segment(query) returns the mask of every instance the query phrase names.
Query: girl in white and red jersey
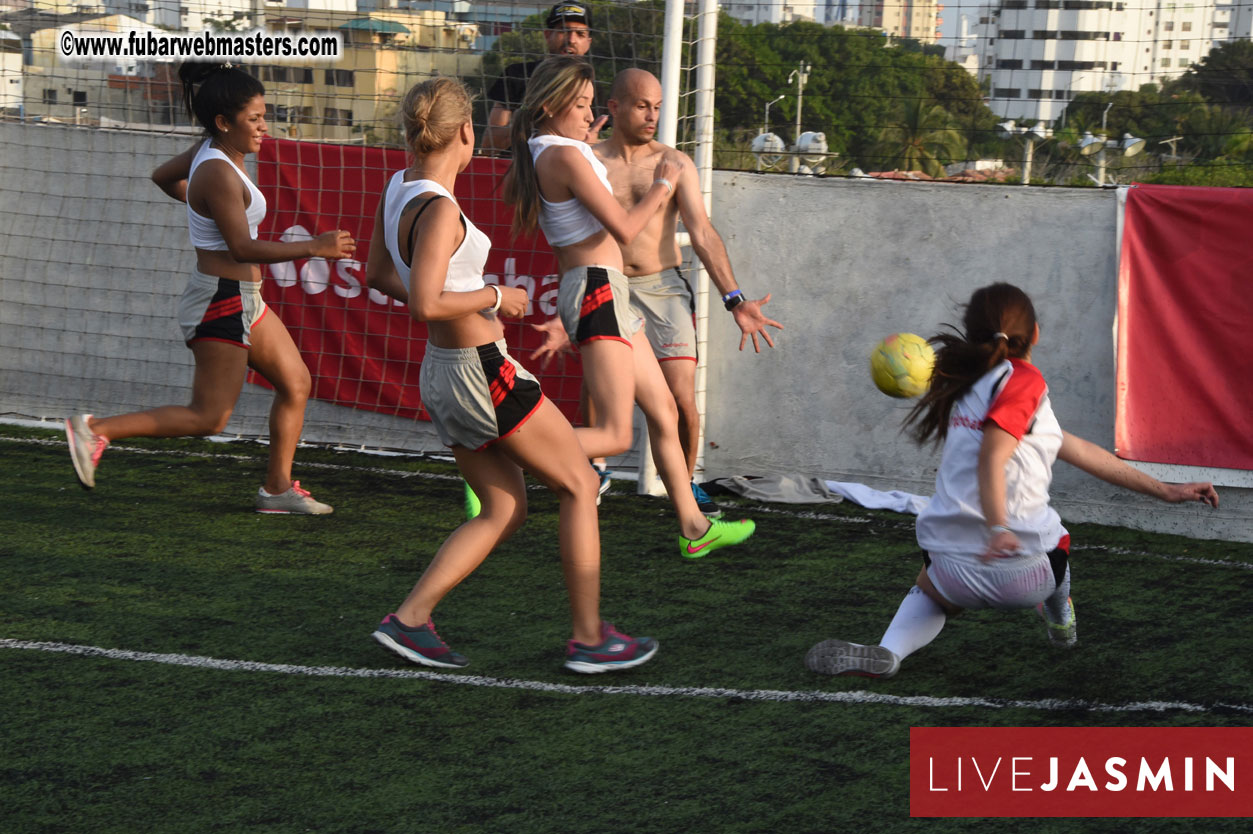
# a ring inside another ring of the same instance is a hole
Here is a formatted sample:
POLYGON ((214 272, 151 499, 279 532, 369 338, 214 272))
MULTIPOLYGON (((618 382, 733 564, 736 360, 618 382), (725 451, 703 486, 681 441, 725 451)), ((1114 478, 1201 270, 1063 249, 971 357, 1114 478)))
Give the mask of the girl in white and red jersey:
POLYGON ((1048 500, 1053 464, 1057 457, 1107 482, 1174 503, 1195 500, 1217 507, 1218 496, 1210 483, 1165 484, 1135 469, 1099 447, 1062 430, 1052 410, 1044 377, 1030 360, 1040 332, 1030 298, 1019 288, 1001 282, 976 290, 966 307, 963 333, 941 333, 930 340, 939 346, 930 389, 905 419, 920 446, 931 440, 944 443, 934 496, 916 520, 917 539, 924 552, 924 566, 878 645, 865 645, 830 639, 815 645, 805 657, 809 669, 826 674, 888 677, 896 673, 902 659, 934 640, 949 617, 969 608, 1015 609, 1036 606, 1045 619, 1052 644, 1068 648, 1077 642, 1076 620, 1070 597, 1069 536, 1048 500))
POLYGON ((67 419, 66 430, 72 462, 82 487, 94 488, 96 467, 110 441, 130 437, 206 436, 223 431, 239 398, 247 369, 252 368, 274 386, 275 395, 270 413, 269 460, 265 482, 255 497, 255 509, 265 513, 329 514, 333 507, 317 501, 290 476, 311 386, 310 373, 287 329, 262 301, 260 265, 310 257, 346 258, 356 247, 347 230, 330 231, 308 241, 275 242, 258 239, 258 227, 266 215, 266 199, 249 178, 243 165, 246 154, 258 152, 266 133, 264 87, 253 76, 231 65, 186 63, 178 69, 188 110, 204 129, 206 135, 191 148, 158 167, 151 178, 167 195, 186 204, 190 241, 196 252, 196 264, 178 308, 179 323, 195 364, 190 403, 103 418, 84 413, 67 419))
POLYGON ((491 241, 463 214, 454 196, 456 180, 474 156, 471 98, 461 81, 439 76, 412 87, 400 107, 412 164, 391 177, 379 202, 366 270, 369 285, 406 304, 413 319, 427 323, 428 341, 420 372, 421 398, 443 443, 450 447, 460 471, 481 502, 481 511, 448 536, 404 602, 381 622, 372 636, 384 647, 419 665, 461 669, 470 661, 448 647, 435 630, 431 616, 437 604, 525 521, 527 504, 524 468, 555 492, 560 502, 560 550, 573 621, 572 638, 567 645, 565 667, 584 674, 632 668, 649 660, 658 649, 655 639, 623 635, 599 617, 600 543, 596 503, 597 481, 566 418, 543 394, 536 379, 509 356, 498 316, 521 317, 529 306, 526 290, 485 283, 483 273, 491 241))

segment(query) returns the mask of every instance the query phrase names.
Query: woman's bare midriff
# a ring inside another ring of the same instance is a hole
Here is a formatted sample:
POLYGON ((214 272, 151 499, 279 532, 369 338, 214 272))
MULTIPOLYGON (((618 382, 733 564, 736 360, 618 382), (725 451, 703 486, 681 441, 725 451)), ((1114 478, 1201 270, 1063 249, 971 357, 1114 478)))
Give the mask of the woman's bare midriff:
POLYGON ((581 266, 600 265, 611 267, 621 272, 623 268, 623 261, 620 247, 607 230, 602 230, 579 242, 566 246, 553 246, 558 262, 559 274, 564 274, 570 269, 581 266))
POLYGON ((197 269, 204 274, 242 282, 260 282, 262 278, 260 264, 239 263, 226 251, 205 250, 197 248, 197 269))

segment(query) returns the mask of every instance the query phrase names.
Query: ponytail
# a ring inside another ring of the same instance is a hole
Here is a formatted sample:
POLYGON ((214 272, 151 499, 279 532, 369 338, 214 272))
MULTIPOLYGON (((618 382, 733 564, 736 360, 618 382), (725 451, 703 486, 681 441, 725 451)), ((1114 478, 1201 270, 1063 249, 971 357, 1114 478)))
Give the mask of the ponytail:
POLYGON ((515 237, 534 232, 537 227, 540 213, 540 189, 528 141, 548 119, 566 110, 575 100, 584 84, 594 81, 594 68, 581 56, 561 55, 548 58, 539 64, 530 77, 522 103, 514 114, 510 127, 510 147, 513 159, 503 181, 503 197, 515 207, 511 231, 515 237))
POLYGON ((216 117, 220 115, 230 122, 255 96, 264 95, 264 87, 260 81, 240 68, 227 64, 215 64, 188 62, 180 65, 178 72, 182 84, 184 104, 190 117, 201 124, 209 136, 217 136, 216 117))
POLYGON ((929 389, 905 418, 905 425, 919 445, 932 441, 938 444, 946 439, 953 406, 983 375, 1007 358, 1023 358, 1030 354, 1037 323, 1034 308, 1028 296, 1021 289, 1006 283, 998 283, 976 290, 966 307, 963 332, 950 324, 944 324, 953 332, 941 332, 928 341, 937 346, 936 359, 929 389))

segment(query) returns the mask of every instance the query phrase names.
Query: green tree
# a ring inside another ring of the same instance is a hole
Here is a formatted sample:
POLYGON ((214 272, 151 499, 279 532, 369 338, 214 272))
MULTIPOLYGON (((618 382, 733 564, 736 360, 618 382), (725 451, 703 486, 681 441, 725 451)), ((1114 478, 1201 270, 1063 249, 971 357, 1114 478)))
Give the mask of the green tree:
POLYGON ((1253 40, 1235 40, 1221 43, 1177 81, 1179 87, 1198 93, 1211 103, 1223 105, 1253 106, 1253 40))
POLYGON ((963 158, 966 143, 959 132, 952 128, 952 115, 940 105, 922 100, 913 100, 902 103, 897 119, 882 128, 879 134, 878 155, 883 167, 906 171, 921 171, 932 177, 944 176, 944 165, 963 158))

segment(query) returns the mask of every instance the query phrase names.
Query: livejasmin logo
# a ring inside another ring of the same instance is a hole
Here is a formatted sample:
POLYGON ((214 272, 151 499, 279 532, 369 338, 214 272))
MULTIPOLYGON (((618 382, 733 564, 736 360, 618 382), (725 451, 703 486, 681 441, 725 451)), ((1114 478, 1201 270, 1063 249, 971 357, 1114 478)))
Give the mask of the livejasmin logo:
MULTIPOLYGON (((1079 756, 1077 761, 1062 761, 1060 757, 1049 757, 1041 771, 1034 767, 1041 761, 1034 757, 1012 757, 1007 764, 1005 757, 998 757, 992 762, 981 762, 973 756, 967 758, 958 756, 955 765, 956 782, 944 785, 944 774, 937 783, 936 757, 929 757, 929 791, 961 791, 972 786, 968 777, 963 785, 963 775, 973 771, 984 791, 991 791, 1000 771, 1001 778, 1011 780, 1010 790, 1016 792, 1065 790, 1126 791, 1130 785, 1126 772, 1129 762, 1124 757, 1109 757, 1103 761, 1104 774, 1111 778, 1099 785, 1085 757, 1079 756), (1047 781, 1039 782, 1037 776, 1042 770, 1047 772, 1047 781)), ((1134 791, 1163 790, 1168 792, 1176 790, 1175 774, 1183 774, 1178 790, 1189 791, 1197 790, 1193 757, 1185 756, 1181 762, 1166 757, 1155 766, 1147 759, 1140 757, 1134 791)), ((1219 782, 1229 791, 1235 791, 1235 757, 1227 757, 1222 765, 1207 756, 1204 763, 1204 791, 1215 791, 1215 782, 1219 782)), ((946 763, 941 758, 940 767, 944 768, 946 763)))
POLYGON ((952 817, 1253 817, 1253 727, 978 728, 949 727, 910 729, 910 816, 952 817))
MULTIPOLYGON (((329 290, 341 298, 354 299, 365 293, 370 302, 382 306, 404 307, 403 304, 365 285, 364 263, 354 258, 341 259, 331 262, 321 258, 311 258, 306 260, 269 264, 269 272, 276 285, 283 288, 298 287, 307 295, 318 296, 329 290)), ((508 257, 504 261, 503 274, 484 273, 485 283, 526 289, 529 300, 525 316, 529 317, 538 309, 546 318, 557 315, 557 297, 559 276, 554 274, 541 277, 516 274, 516 258, 508 257)), ((278 239, 283 242, 312 240, 313 236, 305 226, 297 224, 286 228, 278 239)))

